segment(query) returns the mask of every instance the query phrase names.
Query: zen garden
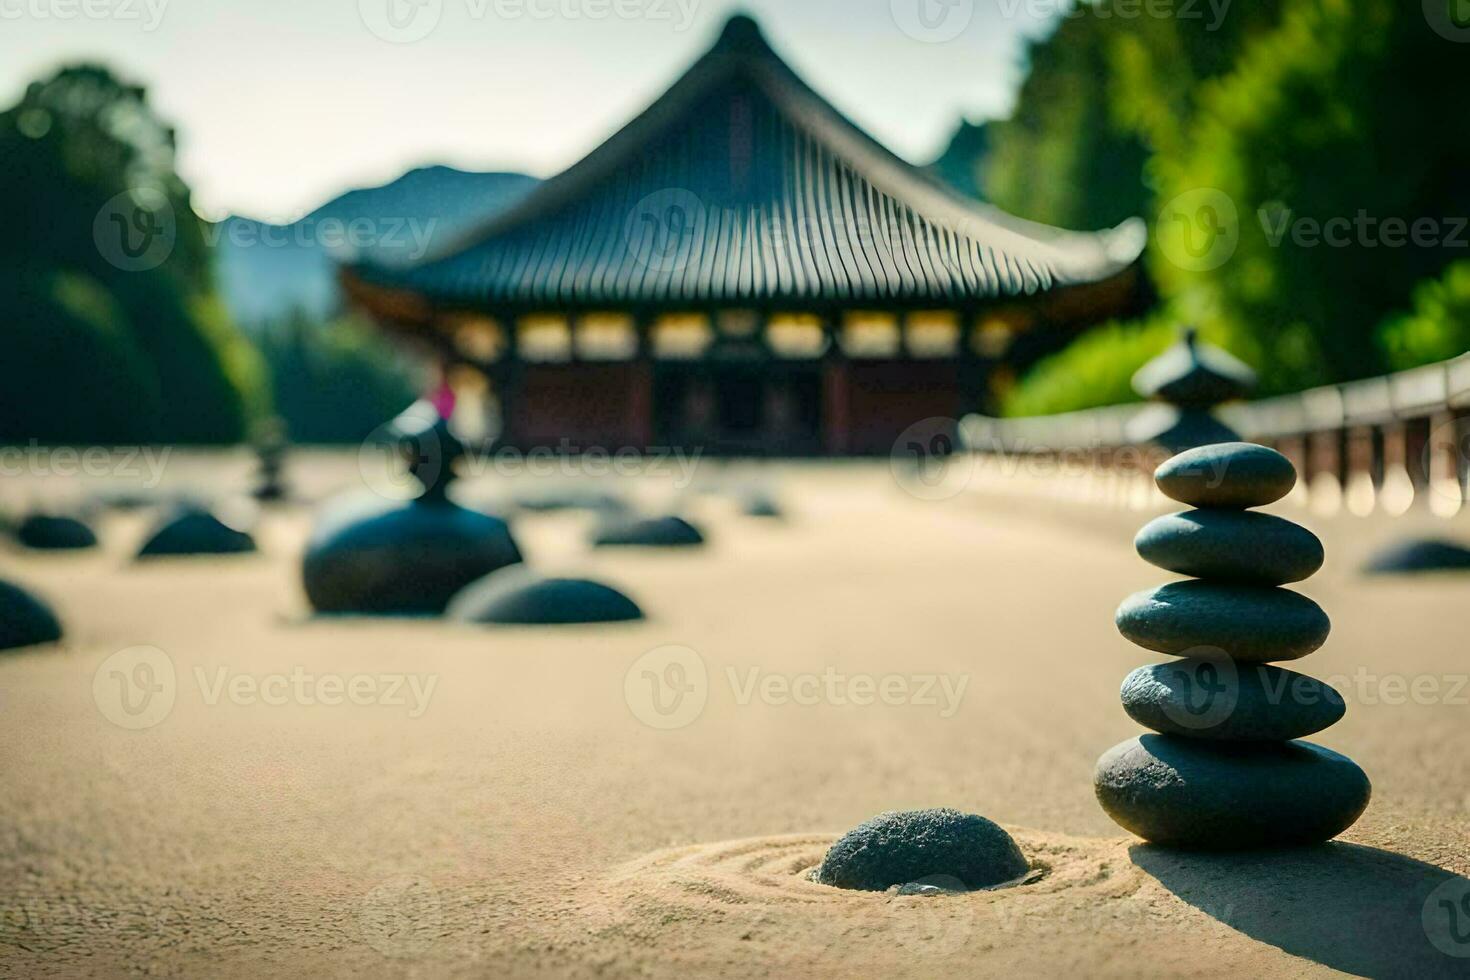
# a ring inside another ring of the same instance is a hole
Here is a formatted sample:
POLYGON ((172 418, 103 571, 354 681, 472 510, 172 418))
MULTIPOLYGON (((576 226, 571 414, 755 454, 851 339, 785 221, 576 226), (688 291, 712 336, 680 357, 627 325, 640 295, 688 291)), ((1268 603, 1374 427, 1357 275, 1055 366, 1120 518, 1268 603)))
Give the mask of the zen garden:
POLYGON ((346 0, 306 5, 30 0, 3 13, 0 360, 0 976, 45 977, 1468 977, 1470 970, 1470 515, 1470 178, 1470 18, 1458 0, 946 0, 734 4, 725 0, 346 0))

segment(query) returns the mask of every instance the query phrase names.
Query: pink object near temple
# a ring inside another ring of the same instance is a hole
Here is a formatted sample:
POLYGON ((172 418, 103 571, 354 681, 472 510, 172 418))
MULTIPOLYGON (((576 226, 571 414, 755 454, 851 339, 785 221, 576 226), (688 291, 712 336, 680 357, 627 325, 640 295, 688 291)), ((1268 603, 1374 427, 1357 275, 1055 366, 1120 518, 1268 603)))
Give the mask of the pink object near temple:
POLYGON ((441 418, 448 419, 452 417, 456 402, 456 398, 453 390, 447 382, 443 382, 430 394, 428 399, 441 418))

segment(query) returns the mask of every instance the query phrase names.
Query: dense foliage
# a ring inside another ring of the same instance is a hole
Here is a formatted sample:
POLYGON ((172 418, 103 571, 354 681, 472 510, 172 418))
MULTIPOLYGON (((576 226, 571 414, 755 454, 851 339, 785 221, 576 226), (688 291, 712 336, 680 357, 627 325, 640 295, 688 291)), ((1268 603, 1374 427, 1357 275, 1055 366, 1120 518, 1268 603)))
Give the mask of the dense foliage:
POLYGON ((1380 339, 1391 367, 1405 369, 1454 357, 1470 350, 1470 260, 1462 260, 1448 267, 1441 278, 1424 282, 1415 289, 1412 311, 1387 318, 1380 330, 1380 339))
MULTIPOLYGON (((1275 0, 1269 3, 1231 6, 1215 32, 1178 18, 1081 18, 1067 21, 1045 46, 1073 45, 1073 54, 1048 53, 1040 64, 1106 64, 1093 83, 1114 124, 1135 135, 1149 155, 1136 175, 1147 199, 1141 211, 1156 223, 1147 261, 1165 304, 1153 321, 1193 321, 1258 368, 1263 395, 1356 378, 1465 349, 1451 319, 1433 312, 1435 287, 1421 287, 1416 314, 1380 328, 1383 319, 1408 306, 1417 284, 1437 277, 1465 248, 1464 216, 1470 215, 1470 184, 1462 178, 1470 150, 1470 129, 1454 118, 1467 50, 1433 30, 1421 4, 1389 0, 1275 0), (1097 36, 1076 39, 1087 22, 1097 36)), ((1075 342, 1080 351, 1037 366, 1007 403, 1013 412, 1056 411, 1123 400, 1145 330, 1109 325, 1075 342), (1057 374, 1069 364, 1080 371, 1069 393, 1057 374)), ((1081 125, 1066 138, 1067 118, 1056 109, 1028 105, 1029 81, 1017 113, 1053 117, 1033 171, 1055 178, 1077 170, 1057 167, 1097 141, 1097 125, 1081 125)), ((993 169, 989 189, 997 203, 1014 208, 1025 199, 1012 199, 993 169)), ((1093 183, 1078 194, 1105 195, 1121 176, 1093 183)), ((1005 128, 993 126, 995 153, 1008 139, 1005 128)), ((1448 275, 1439 289, 1448 296, 1459 279, 1448 275)))
POLYGON ((349 316, 324 323, 299 315, 265 327, 258 340, 270 370, 276 409, 291 441, 334 445, 360 443, 370 432, 403 410, 425 387, 425 379, 371 325, 349 316))
POLYGON ((6 216, 8 234, 0 239, 0 345, 4 352, 4 384, 0 386, 0 440, 222 443, 237 440, 268 403, 258 354, 232 327, 214 298, 209 256, 201 223, 191 208, 189 191, 174 172, 174 135, 152 114, 142 89, 123 84, 102 67, 67 68, 46 81, 32 84, 18 105, 0 115, 0 209, 6 216))
POLYGON ((1108 103, 1107 88, 1097 83, 1107 75, 1113 22, 1085 5, 1080 14, 1066 18, 1050 38, 1031 47, 1028 58, 1030 68, 1011 118, 987 125, 988 147, 982 182, 988 199, 1007 211, 1033 220, 1068 228, 1089 230, 1109 227, 1143 211, 1148 196, 1141 179, 1147 152, 1138 135, 1123 126, 1108 103))

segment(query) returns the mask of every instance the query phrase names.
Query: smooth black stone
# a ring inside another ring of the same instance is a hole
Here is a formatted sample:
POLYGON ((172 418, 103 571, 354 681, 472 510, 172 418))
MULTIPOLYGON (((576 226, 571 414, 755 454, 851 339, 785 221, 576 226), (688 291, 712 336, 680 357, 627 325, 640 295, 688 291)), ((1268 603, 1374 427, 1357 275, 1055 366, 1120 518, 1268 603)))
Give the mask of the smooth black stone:
POLYGON ((1255 444, 1240 442, 1225 442, 1200 446, 1180 453, 1161 464, 1155 472, 1155 483, 1167 497, 1195 507, 1241 509, 1269 504, 1284 497, 1295 484, 1297 476, 1291 461, 1275 450, 1255 444))
POLYGON ((755 493, 743 496, 740 504, 742 513, 746 516, 750 517, 778 519, 784 517, 783 509, 774 498, 765 494, 755 493))
POLYGON ((609 546, 684 547, 702 545, 705 541, 700 531, 684 519, 673 516, 652 518, 629 518, 611 517, 599 524, 592 534, 592 543, 598 547, 609 546))
POLYGON ((93 530, 79 519, 62 515, 34 514, 25 518, 16 529, 15 536, 18 542, 28 548, 40 550, 62 550, 85 549, 95 547, 98 542, 93 530))
POLYGON ((0 580, 0 651, 60 641, 62 634, 62 628, 56 615, 46 602, 17 585, 0 580))
POLYGON ((1238 585, 1193 580, 1169 583, 1125 598, 1115 614, 1115 624, 1124 637, 1144 648, 1169 655, 1210 659, 1223 655, 1240 662, 1292 661, 1320 648, 1331 630, 1328 616, 1312 599, 1285 589, 1262 586, 1238 585))
POLYGON ((1284 741, 1304 737, 1328 728, 1342 718, 1346 709, 1342 695, 1326 683, 1296 672, 1265 664, 1238 664, 1228 661, 1186 659, 1137 668, 1124 679, 1121 690, 1122 705, 1129 716, 1140 724, 1156 732, 1217 741, 1284 741))
POLYGON ((1470 570, 1470 549, 1449 541, 1428 539, 1395 543, 1375 553, 1364 566, 1364 571, 1370 574, 1402 574, 1429 571, 1470 570))
POLYGON ((249 533, 229 526, 212 514, 202 509, 186 508, 165 519, 151 534, 139 552, 138 558, 252 553, 257 549, 254 540, 249 533))
POLYGON ((468 586, 454 597, 445 612, 449 618, 466 622, 508 624, 569 624, 631 621, 643 619, 643 612, 633 600, 610 586, 584 579, 539 576, 519 565, 494 573, 468 586))
POLYGON ((1213 509, 1189 511, 1162 516, 1151 521, 1140 530, 1134 541, 1138 554, 1151 564, 1180 574, 1222 581, 1266 585, 1281 585, 1306 579, 1321 567, 1325 554, 1317 535, 1297 524, 1271 515, 1247 511, 1213 509))
POLYGON ((1125 829, 1155 844, 1202 849, 1234 849, 1318 843, 1339 835, 1361 815, 1371 796, 1371 785, 1362 770, 1347 757, 1305 741, 1269 743, 1216 743, 1168 735, 1146 734, 1116 745, 1099 759, 1095 777, 1096 797, 1110 817, 1125 829))
POLYGON ((877 891, 936 876, 957 879, 970 889, 985 888, 1017 878, 1028 870, 1028 863, 1007 831, 983 817, 945 808, 879 814, 850 831, 832 845, 814 876, 819 883, 850 889, 877 891))
POLYGON ((504 521, 442 500, 392 504, 375 497, 338 503, 319 522, 308 541, 303 564, 303 584, 312 608, 321 613, 381 615, 439 615, 455 595, 471 583, 523 559, 504 521))

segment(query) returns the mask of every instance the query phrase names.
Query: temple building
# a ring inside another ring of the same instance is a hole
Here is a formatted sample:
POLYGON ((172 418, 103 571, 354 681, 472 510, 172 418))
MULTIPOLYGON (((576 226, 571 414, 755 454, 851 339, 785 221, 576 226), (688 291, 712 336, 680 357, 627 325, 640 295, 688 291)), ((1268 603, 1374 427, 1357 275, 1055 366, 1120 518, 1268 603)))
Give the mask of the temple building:
POLYGON ((791 455, 888 453, 900 432, 919 419, 952 418, 986 407, 993 380, 1060 346, 1090 323, 1139 311, 1148 300, 1139 260, 1146 236, 1139 220, 1097 233, 1070 232, 1022 220, 960 194, 887 150, 806 85, 771 49, 753 20, 738 15, 715 43, 660 99, 582 160, 439 254, 410 265, 355 264, 341 271, 347 295, 387 328, 429 344, 459 376, 477 379, 498 409, 504 446, 698 446, 709 452, 791 455))

